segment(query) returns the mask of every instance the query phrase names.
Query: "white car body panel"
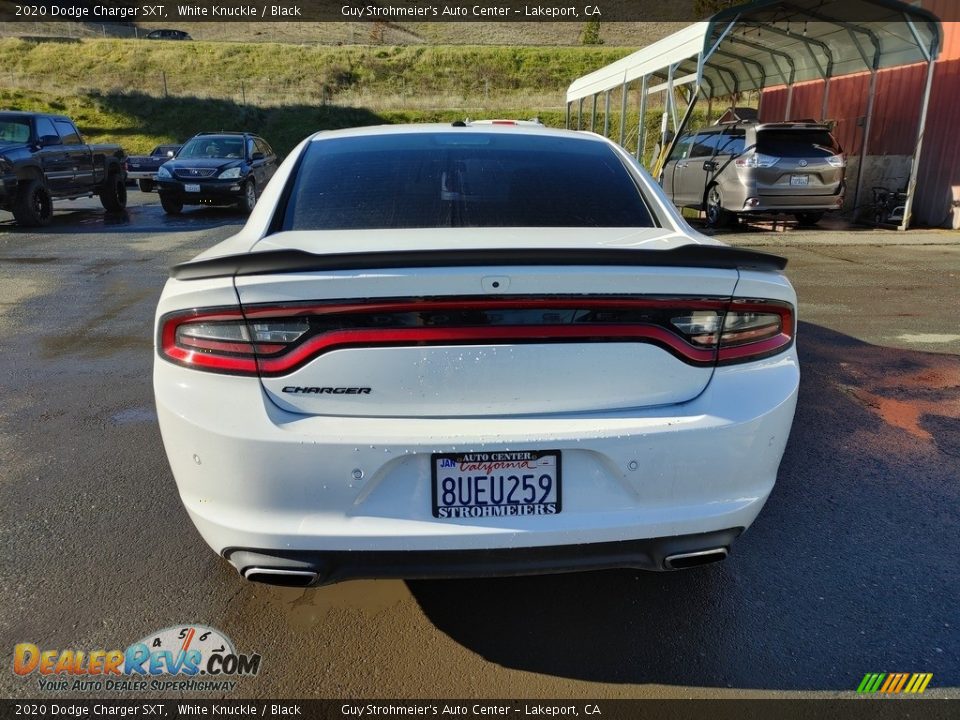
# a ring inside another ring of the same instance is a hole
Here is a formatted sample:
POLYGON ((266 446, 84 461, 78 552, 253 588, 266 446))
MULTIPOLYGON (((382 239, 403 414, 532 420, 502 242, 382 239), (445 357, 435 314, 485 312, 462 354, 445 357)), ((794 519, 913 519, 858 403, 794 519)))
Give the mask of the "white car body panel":
MULTIPOLYGON (((381 553, 520 550, 525 548, 588 547, 598 544, 739 532, 751 524, 772 490, 793 419, 800 377, 795 344, 760 359, 726 365, 685 363, 658 345, 641 342, 547 342, 336 348, 278 376, 236 376, 184 367, 157 355, 154 371, 156 402, 165 447, 184 506, 206 542, 246 574, 243 552, 273 559, 270 569, 308 569, 324 582, 324 554, 360 555, 381 553), (432 453, 560 450, 563 466, 563 507, 558 514, 459 518, 433 517, 432 453), (285 392, 285 387, 369 387, 370 394, 285 392)), ((379 299, 566 297, 713 298, 776 301, 796 307, 796 294, 782 273, 750 269, 597 265, 585 266, 406 267, 363 270, 297 271, 168 281, 157 308, 158 331, 166 315, 205 308, 252 308, 289 303, 375 302, 379 299)), ((572 136, 610 145, 637 181, 662 228, 469 228, 268 232, 273 212, 297 161, 309 143, 337 137, 404 132, 394 127, 320 133, 302 142, 280 166, 242 231, 196 259, 289 249, 323 255, 387 253, 408 250, 508 249, 667 250, 688 244, 724 245, 691 231, 654 182, 626 153, 599 136, 514 126, 502 132, 572 136)), ((665 569, 657 554, 636 566, 665 569)), ((449 126, 423 126, 406 132, 450 131, 449 126)))

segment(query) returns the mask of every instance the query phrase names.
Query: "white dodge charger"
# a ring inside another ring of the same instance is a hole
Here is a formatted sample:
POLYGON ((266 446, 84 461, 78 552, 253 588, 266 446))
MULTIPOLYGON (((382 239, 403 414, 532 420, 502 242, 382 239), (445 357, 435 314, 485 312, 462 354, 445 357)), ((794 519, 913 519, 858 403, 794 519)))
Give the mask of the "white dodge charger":
POLYGON ((204 540, 249 580, 303 586, 361 577, 438 577, 536 573, 620 567, 672 570, 718 561, 755 518, 771 492, 792 423, 800 375, 795 347, 796 299, 780 257, 733 248, 693 232, 634 158, 601 136, 526 125, 453 125, 392 126, 317 133, 300 144, 282 164, 241 232, 171 271, 157 310, 154 385, 163 440, 183 503, 204 540))

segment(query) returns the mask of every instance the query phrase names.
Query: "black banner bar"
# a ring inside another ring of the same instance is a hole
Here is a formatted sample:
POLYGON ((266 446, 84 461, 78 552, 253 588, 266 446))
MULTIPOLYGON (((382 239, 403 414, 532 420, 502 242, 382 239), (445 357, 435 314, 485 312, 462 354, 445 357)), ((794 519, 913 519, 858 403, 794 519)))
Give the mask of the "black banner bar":
POLYGON ((463 700, 190 700, 150 700, 49 698, 0 701, 0 719, 21 718, 72 720, 98 718, 140 718, 180 720, 187 718, 304 718, 311 720, 455 719, 474 718, 512 720, 698 720, 899 720, 909 718, 956 720, 960 711, 960 699, 947 699, 891 697, 877 698, 856 697, 849 699, 798 700, 784 699, 736 700, 463 700))
MULTIPOLYGON (((0 0, 0 22, 37 22, 136 23, 145 22, 177 24, 200 22, 359 22, 382 23, 423 22, 498 22, 535 21, 584 23, 593 21, 608 22, 692 22, 703 19, 715 12, 739 4, 733 0, 524 0, 114 0, 0 0)), ((895 0, 817 0, 817 12, 842 8, 847 21, 889 19, 897 13, 895 0)), ((801 11, 794 3, 783 0, 783 6, 770 9, 771 17, 787 18, 801 11)), ((945 20, 960 17, 960 1, 937 8, 945 20)))

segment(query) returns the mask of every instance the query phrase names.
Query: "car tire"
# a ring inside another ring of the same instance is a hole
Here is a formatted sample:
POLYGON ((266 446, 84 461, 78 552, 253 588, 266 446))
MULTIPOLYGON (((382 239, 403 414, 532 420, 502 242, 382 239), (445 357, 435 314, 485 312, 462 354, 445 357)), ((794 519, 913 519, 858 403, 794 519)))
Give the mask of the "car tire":
POLYGON ((257 201, 257 191, 255 181, 251 179, 246 182, 243 187, 243 196, 238 205, 241 210, 246 214, 250 214, 256 205, 257 201))
POLYGON ((153 181, 142 179, 138 181, 138 186, 140 191, 145 193, 152 192, 155 185, 153 181))
POLYGON ((170 196, 161 193, 160 196, 161 206, 166 214, 174 215, 178 215, 182 212, 183 206, 183 202, 170 196))
POLYGON ((108 175, 104 183, 99 192, 99 197, 102 205, 108 212, 118 212, 125 209, 127 201, 127 195, 126 184, 120 173, 112 170, 108 175))
POLYGON ((12 209, 12 213, 18 225, 25 227, 40 227, 48 225, 52 219, 53 211, 52 197, 48 189, 41 180, 35 179, 29 181, 20 188, 12 209))
POLYGON ((707 226, 713 228, 722 228, 729 227, 735 224, 737 215, 723 208, 723 201, 721 189, 716 185, 712 185, 707 190, 704 203, 706 222, 707 226))
POLYGON ((795 217, 799 225, 804 226, 814 226, 823 218, 824 214, 823 212, 801 212, 799 213, 795 213, 795 217))

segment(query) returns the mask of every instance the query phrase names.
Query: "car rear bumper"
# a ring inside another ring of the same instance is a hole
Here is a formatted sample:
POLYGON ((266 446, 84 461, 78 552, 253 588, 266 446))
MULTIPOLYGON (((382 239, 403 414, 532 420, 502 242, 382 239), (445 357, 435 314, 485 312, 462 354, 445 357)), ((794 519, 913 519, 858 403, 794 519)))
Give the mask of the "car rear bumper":
POLYGON ((244 194, 242 180, 206 180, 194 183, 187 183, 176 180, 165 179, 157 181, 158 191, 162 194, 170 197, 188 205, 209 203, 214 204, 235 202, 242 198, 244 194), (199 185, 199 192, 188 192, 184 187, 190 184, 199 185))
POLYGON ((222 553, 241 575, 249 579, 270 584, 305 586, 328 584, 352 579, 375 578, 421 579, 527 575, 624 568, 654 571, 679 569, 724 559, 728 548, 744 529, 730 528, 713 532, 623 541, 552 546, 469 550, 409 551, 296 551, 229 548, 222 553))
MULTIPOLYGON (((381 418, 305 416, 282 411, 269 400, 257 379, 202 373, 156 360, 154 376, 159 421, 170 463, 185 507, 202 536, 215 551, 233 558, 238 549, 270 554, 296 552, 317 559, 367 553, 459 551, 517 550, 523 548, 554 548, 694 535, 749 527, 771 492, 793 419, 799 376, 795 348, 777 356, 748 364, 719 368, 705 392, 683 404, 597 414, 585 413, 536 417, 386 420, 381 418), (432 517, 430 454, 460 450, 559 449, 563 458, 563 510, 557 515, 442 519, 432 517)), ((551 571, 581 566, 561 553, 561 561, 548 563, 551 571)), ((626 564, 653 568, 659 562, 655 554, 626 564)), ((381 561, 367 563, 381 572, 381 561)), ((364 564, 338 561, 344 567, 364 564)))
POLYGON ((737 212, 756 212, 760 213, 769 212, 830 211, 842 209, 845 196, 841 195, 761 195, 743 199, 743 208, 737 212))
POLYGON ((155 180, 156 174, 156 170, 149 171, 133 170, 128 170, 126 176, 128 180, 155 180))

